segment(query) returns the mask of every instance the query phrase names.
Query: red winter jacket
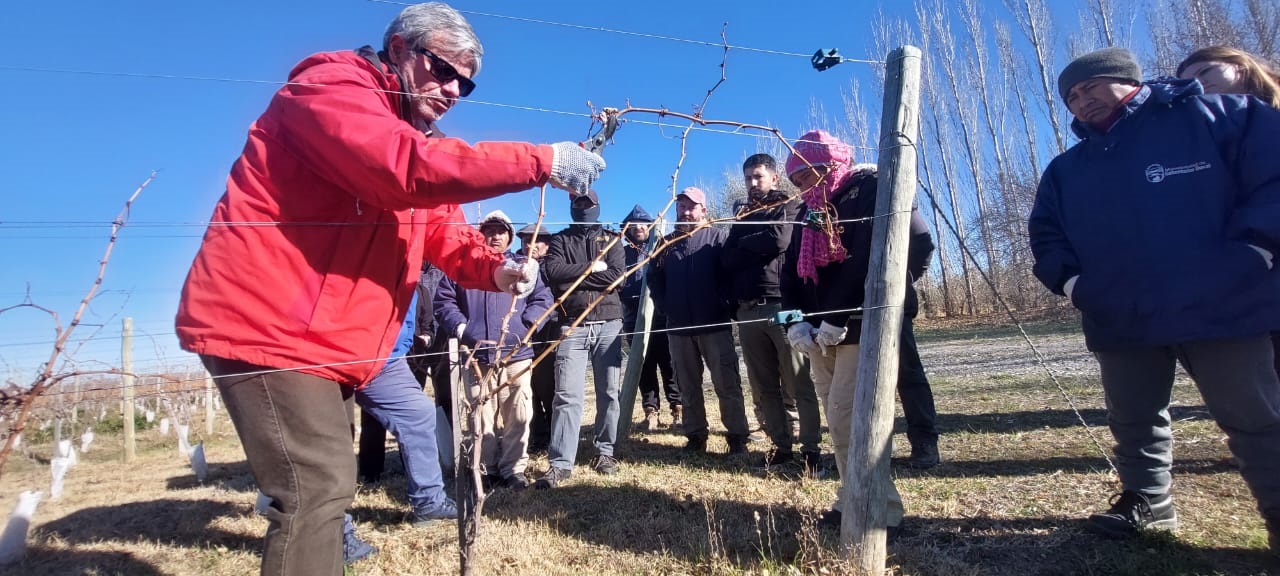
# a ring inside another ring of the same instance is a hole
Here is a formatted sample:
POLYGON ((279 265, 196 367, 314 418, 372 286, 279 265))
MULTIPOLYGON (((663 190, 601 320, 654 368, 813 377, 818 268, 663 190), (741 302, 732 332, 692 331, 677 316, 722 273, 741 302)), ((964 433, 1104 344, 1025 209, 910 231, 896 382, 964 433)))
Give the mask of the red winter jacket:
POLYGON ((463 287, 497 291, 492 275, 504 255, 483 245, 483 237, 465 222, 458 204, 539 186, 549 178, 553 149, 524 143, 480 143, 474 146, 449 138, 429 139, 398 115, 401 90, 397 75, 351 51, 315 54, 300 63, 250 130, 242 155, 236 161, 183 287, 175 328, 184 350, 274 368, 291 369, 350 385, 367 383, 386 361, 405 315, 425 257, 463 287))

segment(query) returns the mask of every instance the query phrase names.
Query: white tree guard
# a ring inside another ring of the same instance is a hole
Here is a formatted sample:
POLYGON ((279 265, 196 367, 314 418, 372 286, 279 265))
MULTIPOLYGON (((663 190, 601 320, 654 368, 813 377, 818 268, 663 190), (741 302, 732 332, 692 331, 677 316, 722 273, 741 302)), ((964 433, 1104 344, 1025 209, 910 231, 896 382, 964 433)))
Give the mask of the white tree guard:
POLYGON ((160 434, 163 436, 167 436, 169 433, 171 423, 169 418, 165 417, 160 419, 159 426, 160 434))
POLYGON ((146 410, 144 414, 145 416, 145 420, 148 424, 154 422, 156 414, 153 410, 146 410))
POLYGON ((27 537, 30 525, 42 496, 40 491, 24 491, 19 496, 15 506, 0 537, 0 565, 13 563, 22 559, 25 555, 27 537))
POLYGON ((81 452, 88 452, 90 445, 94 442, 95 435, 92 429, 87 429, 81 437, 81 452))
POLYGON ((56 448, 56 457, 68 459, 68 466, 72 467, 78 464, 78 459, 74 448, 70 439, 67 439, 58 441, 56 448))
POLYGON ((185 458, 189 456, 191 449, 189 442, 189 426, 185 424, 178 424, 175 426, 178 439, 178 451, 180 455, 185 458))
POLYGON ((18 433, 14 438, 12 443, 13 449, 18 449, 22 442, 22 434, 18 433))
POLYGON ((60 499, 63 489, 64 478, 70 466, 70 461, 66 458, 53 458, 50 463, 52 479, 50 489, 50 496, 52 500, 56 500, 60 499))
POLYGON ((189 460, 192 468, 198 481, 203 483, 207 477, 208 473, 208 469, 203 444, 203 443, 191 447, 189 460))

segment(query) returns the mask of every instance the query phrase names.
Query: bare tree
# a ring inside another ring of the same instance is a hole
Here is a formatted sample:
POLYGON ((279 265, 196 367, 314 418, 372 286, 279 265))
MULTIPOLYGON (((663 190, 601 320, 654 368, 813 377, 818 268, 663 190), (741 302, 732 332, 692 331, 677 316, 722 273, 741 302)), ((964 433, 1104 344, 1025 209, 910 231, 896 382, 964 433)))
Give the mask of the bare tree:
POLYGON ((1014 18, 1030 45, 1036 68, 1039 76, 1043 110, 1052 127, 1057 146, 1057 155, 1067 150, 1067 136, 1063 126, 1064 122, 1055 107, 1058 97, 1055 80, 1057 72, 1054 62, 1054 45, 1051 33, 1052 18, 1046 0, 1005 0, 1006 5, 1013 14, 1014 18))

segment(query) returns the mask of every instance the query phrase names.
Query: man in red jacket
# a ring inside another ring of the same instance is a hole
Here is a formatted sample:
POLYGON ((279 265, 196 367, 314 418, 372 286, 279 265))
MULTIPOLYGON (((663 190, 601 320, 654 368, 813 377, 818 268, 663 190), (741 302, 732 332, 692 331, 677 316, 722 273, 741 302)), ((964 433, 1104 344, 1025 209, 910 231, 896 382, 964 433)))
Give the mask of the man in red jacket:
POLYGON ((407 311, 423 259, 435 264, 462 287, 524 294, 533 288, 539 274, 534 260, 514 260, 484 245, 483 236, 465 223, 458 205, 545 184, 583 193, 604 167, 604 160, 574 144, 468 143, 441 136, 434 123, 474 88, 483 50, 471 27, 459 13, 440 2, 407 7, 387 28, 381 52, 370 49, 315 54, 300 63, 249 132, 245 149, 234 165, 183 288, 175 327, 182 347, 198 355, 216 379, 261 490, 272 499, 262 567, 263 574, 342 574, 342 512, 354 499, 355 474, 347 407, 354 389, 368 382, 385 362, 407 311))

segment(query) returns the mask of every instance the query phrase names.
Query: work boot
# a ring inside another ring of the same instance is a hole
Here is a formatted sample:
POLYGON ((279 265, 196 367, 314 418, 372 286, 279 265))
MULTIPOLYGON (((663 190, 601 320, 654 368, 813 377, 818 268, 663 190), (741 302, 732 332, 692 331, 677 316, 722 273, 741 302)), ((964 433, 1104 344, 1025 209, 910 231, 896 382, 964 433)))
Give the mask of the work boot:
POLYGON ((749 441, 747 437, 736 435, 728 435, 727 440, 728 448, 727 455, 732 457, 733 456, 744 455, 748 453, 747 443, 749 441))
POLYGON ((658 430, 661 426, 661 425, 657 408, 646 407, 644 420, 642 424, 642 430, 646 432, 653 432, 658 430))
POLYGON ((683 427, 682 406, 680 405, 671 406, 672 420, 670 428, 677 431, 683 427))
POLYGON ((811 479, 818 479, 823 476, 822 471, 821 456, 821 452, 802 452, 802 457, 804 469, 804 474, 811 479))
POLYGON ((930 469, 936 467, 940 461, 940 455, 938 449, 936 440, 912 442, 912 450, 910 455, 906 462, 909 467, 922 470, 930 469))
POLYGON ((696 435, 694 436, 688 436, 687 441, 682 450, 687 454, 704 454, 706 450, 707 437, 703 435, 696 435))
POLYGON ((1117 539, 1133 538, 1140 530, 1161 530, 1174 531, 1177 527, 1176 513, 1171 496, 1167 494, 1152 496, 1133 491, 1126 490, 1111 497, 1109 511, 1102 513, 1096 513, 1090 516, 1086 525, 1089 530, 1106 537, 1117 539))
POLYGON ((533 485, 535 489, 543 490, 556 488, 566 481, 571 477, 572 471, 568 469, 564 469, 555 467, 551 467, 545 475, 543 476, 533 485))
POLYGON ((598 473, 602 475, 612 475, 617 472, 619 463, 618 460, 611 455, 599 454, 590 462, 590 467, 598 473))
POLYGON ((762 459, 759 467, 766 469, 774 469, 793 464, 795 460, 795 453, 790 449, 782 449, 775 447, 767 452, 762 459))

